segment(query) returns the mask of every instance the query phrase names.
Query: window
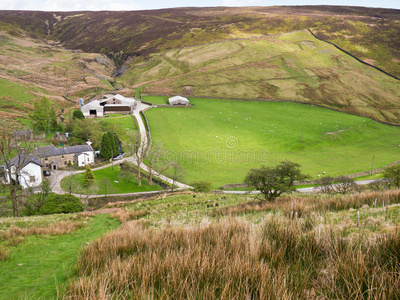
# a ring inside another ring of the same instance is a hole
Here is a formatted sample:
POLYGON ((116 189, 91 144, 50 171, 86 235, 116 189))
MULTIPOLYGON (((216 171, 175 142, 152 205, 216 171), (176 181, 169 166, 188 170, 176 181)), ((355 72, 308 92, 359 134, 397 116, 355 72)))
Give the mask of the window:
POLYGON ((61 157, 64 158, 64 155, 61 157))
POLYGON ((49 158, 45 158, 45 161, 49 160, 47 159, 49 158))
POLYGON ((35 176, 30 176, 30 182, 35 182, 36 181, 35 176))
POLYGON ((64 161, 64 165, 67 165, 67 161, 64 161))

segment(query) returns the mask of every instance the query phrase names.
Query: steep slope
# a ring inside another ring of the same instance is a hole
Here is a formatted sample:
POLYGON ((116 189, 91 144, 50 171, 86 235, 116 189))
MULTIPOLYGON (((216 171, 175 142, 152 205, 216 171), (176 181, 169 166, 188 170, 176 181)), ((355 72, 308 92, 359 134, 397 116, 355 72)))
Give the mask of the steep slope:
POLYGON ((113 80, 111 76, 114 70, 114 65, 105 55, 67 50, 49 45, 37 38, 24 31, 0 22, 0 115, 3 122, 16 125, 19 117, 25 118, 33 106, 33 102, 44 95, 54 102, 58 111, 76 104, 79 97, 94 95, 102 91, 114 89, 109 82, 113 80))
POLYGON ((400 34, 400 10, 353 7, 327 6, 297 6, 295 7, 256 7, 230 8, 226 7, 212 8, 180 8, 144 11, 104 12, 55 12, 0 11, 0 20, 19 26, 39 36, 59 41, 68 49, 79 49, 89 52, 99 52, 106 53, 124 51, 125 57, 146 55, 168 49, 200 44, 230 38, 289 32, 290 31, 312 28, 318 37, 334 42, 346 50, 378 66, 395 75, 400 76, 400 45, 398 41, 400 34))
POLYGON ((194 96, 252 99, 276 99, 315 104, 373 118, 380 121, 400 124, 400 81, 362 63, 331 45, 316 39, 308 30, 279 35, 226 41, 166 51, 144 64, 133 65, 120 79, 134 88, 143 87, 143 93, 168 94, 183 94, 194 96))

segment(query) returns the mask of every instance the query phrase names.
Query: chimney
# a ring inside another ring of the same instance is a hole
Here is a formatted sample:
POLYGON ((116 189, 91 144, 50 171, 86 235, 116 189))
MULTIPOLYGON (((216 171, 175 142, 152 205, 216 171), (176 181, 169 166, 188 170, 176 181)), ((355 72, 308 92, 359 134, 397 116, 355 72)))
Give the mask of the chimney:
POLYGON ((82 107, 84 104, 84 99, 82 98, 80 98, 80 106, 82 107))

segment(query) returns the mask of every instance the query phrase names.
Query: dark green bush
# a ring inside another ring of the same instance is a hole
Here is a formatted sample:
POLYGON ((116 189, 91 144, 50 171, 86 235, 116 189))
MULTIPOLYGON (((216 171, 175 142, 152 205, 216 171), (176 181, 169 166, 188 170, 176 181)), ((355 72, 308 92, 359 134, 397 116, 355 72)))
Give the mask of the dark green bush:
POLYGON ((80 212, 84 210, 84 207, 79 198, 75 196, 67 194, 64 195, 52 194, 47 197, 46 201, 38 213, 42 214, 46 214, 67 213, 80 212))
POLYGON ((211 182, 203 180, 204 181, 196 181, 192 183, 192 185, 194 189, 195 192, 207 192, 211 190, 211 182))

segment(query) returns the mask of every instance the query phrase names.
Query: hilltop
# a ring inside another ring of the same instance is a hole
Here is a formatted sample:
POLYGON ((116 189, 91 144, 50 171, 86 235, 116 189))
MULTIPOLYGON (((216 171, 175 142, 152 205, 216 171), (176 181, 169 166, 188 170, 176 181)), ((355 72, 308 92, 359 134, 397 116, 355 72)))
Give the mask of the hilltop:
MULTIPOLYGON (((3 107, 3 112, 21 114, 39 95, 43 94, 52 98, 60 109, 75 105, 80 97, 91 98, 103 92, 125 87, 150 93, 184 93, 195 96, 253 99, 273 99, 310 103, 370 117, 388 123, 399 124, 399 82, 389 75, 400 77, 400 45, 397 40, 400 35, 400 10, 329 6, 297 6, 293 7, 195 8, 180 8, 144 11, 58 12, 0 11, 0 27, 2 50, 0 57, 2 64, 0 74, 3 86, 17 85, 21 93, 30 95, 20 109, 3 107), (210 67, 210 59, 215 56, 219 61, 210 67), (344 51, 340 50, 323 41, 334 43, 344 51), (381 72, 360 62, 381 68, 381 72), (179 48, 197 46, 183 51, 179 48), (67 101, 63 96, 67 96, 72 102, 67 101)), ((9 94, 14 106, 21 100, 19 96, 9 94)))

